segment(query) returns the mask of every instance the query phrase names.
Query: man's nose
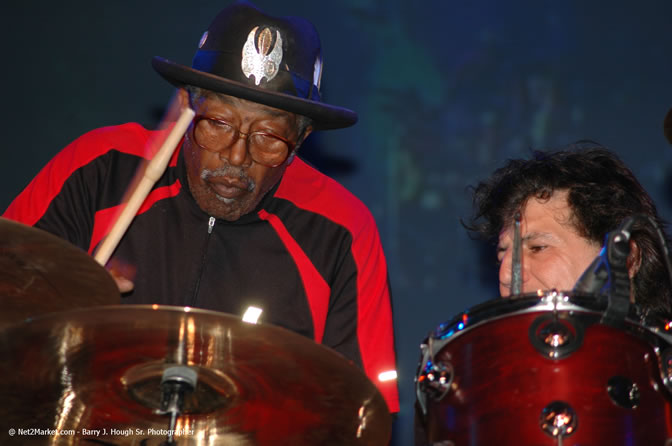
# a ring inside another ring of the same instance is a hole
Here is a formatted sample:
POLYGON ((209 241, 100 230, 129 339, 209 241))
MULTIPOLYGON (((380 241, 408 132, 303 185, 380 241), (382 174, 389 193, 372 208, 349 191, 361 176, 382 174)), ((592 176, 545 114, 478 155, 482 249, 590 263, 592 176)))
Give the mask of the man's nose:
POLYGON ((233 141, 227 150, 223 151, 220 155, 225 155, 228 159, 229 164, 235 166, 239 166, 247 164, 250 164, 250 156, 249 152, 247 148, 247 134, 240 133, 237 138, 233 141))
MULTIPOLYGON (((505 295, 513 295, 513 279, 512 262, 513 262, 511 250, 508 250, 505 254, 501 261, 500 265, 499 274, 500 294, 505 295), (503 294, 505 290, 507 294, 503 294)), ((528 275, 527 276, 523 255, 521 254, 519 262, 520 262, 520 276, 518 277, 520 289, 519 292, 521 293, 525 292, 524 285, 527 279, 528 275)))

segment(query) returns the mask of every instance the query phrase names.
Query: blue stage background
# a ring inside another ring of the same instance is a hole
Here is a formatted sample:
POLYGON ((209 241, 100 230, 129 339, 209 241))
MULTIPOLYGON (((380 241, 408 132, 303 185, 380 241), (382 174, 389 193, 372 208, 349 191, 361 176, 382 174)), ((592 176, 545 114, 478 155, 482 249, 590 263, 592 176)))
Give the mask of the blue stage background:
MULTIPOLYGON (((629 164, 656 201, 664 218, 672 219, 672 148, 663 135, 662 120, 672 105, 672 1, 555 2, 534 0, 491 0, 459 1, 346 0, 335 2, 257 0, 257 5, 274 14, 303 15, 320 29, 325 57, 323 91, 325 101, 357 110, 361 121, 350 129, 314 134, 302 150, 307 159, 348 187, 370 207, 378 223, 389 266, 393 298, 402 410, 395 426, 393 445, 411 445, 415 372, 421 339, 436 325, 468 307, 496 297, 495 255, 480 243, 470 239, 459 222, 472 211, 467 186, 475 184, 508 158, 526 156, 532 148, 554 148, 583 138, 605 143, 629 164)), ((3 7, 0 45, 3 61, 0 77, 3 88, 2 130, 4 142, 0 157, 0 209, 4 209, 48 159, 78 135, 97 127, 135 121, 152 127, 159 119, 174 90, 153 71, 149 62, 154 54, 188 64, 209 19, 227 2, 129 1, 95 1, 13 2, 3 7)))

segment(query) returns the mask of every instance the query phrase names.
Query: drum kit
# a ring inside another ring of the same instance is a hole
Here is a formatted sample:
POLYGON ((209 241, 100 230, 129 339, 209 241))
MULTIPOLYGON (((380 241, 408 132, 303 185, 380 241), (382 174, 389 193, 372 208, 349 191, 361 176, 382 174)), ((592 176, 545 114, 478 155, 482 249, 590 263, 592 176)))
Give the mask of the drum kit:
POLYGON ((391 435, 391 419, 384 398, 364 373, 337 353, 306 338, 279 327, 244 322, 237 316, 185 307, 120 305, 120 296, 110 275, 86 253, 49 233, 0 218, 0 383, 0 445, 131 445, 135 446, 204 445, 252 446, 257 445, 387 445, 391 435))
POLYGON ((634 307, 621 324, 604 323, 607 303, 596 297, 549 291, 486 302, 468 310, 436 328, 421 346, 422 355, 416 378, 417 401, 429 444, 438 446, 507 444, 526 445, 672 445, 672 325, 669 321, 641 314, 634 307))
MULTIPOLYGON (((517 213, 512 224, 513 233, 511 296, 479 304, 436 328, 421 345, 421 358, 416 375, 417 425, 431 446, 510 444, 523 445, 649 445, 672 446, 672 322, 632 304, 627 265, 631 230, 638 220, 657 226, 647 215, 634 215, 624 219, 620 226, 606 235, 604 248, 577 281, 572 292, 540 290, 532 295, 522 293, 522 272, 521 216, 517 213)), ((672 264, 667 260, 666 265, 672 278, 672 264)), ((666 257, 665 240, 659 232, 666 257)))
MULTIPOLYGON (((248 323, 233 315, 185 307, 120 305, 120 296, 110 275, 87 254, 53 235, 0 218, 0 373, 0 444, 39 445, 126 445, 130 446, 211 445, 388 445, 391 434, 391 419, 382 396, 360 369, 329 349, 280 327, 248 323)), ((524 445, 672 445, 672 321, 643 313, 634 305, 618 324, 604 318, 610 303, 593 295, 552 291, 487 301, 438 326, 422 343, 415 388, 419 419, 430 446, 511 444, 524 445)))

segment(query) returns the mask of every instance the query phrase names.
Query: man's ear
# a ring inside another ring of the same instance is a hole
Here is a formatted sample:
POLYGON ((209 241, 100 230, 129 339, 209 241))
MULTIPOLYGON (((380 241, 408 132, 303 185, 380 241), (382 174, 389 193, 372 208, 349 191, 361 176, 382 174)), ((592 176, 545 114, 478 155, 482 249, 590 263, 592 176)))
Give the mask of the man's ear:
POLYGON ((306 139, 312 132, 313 131, 313 127, 311 126, 307 126, 309 127, 306 127, 303 133, 299 138, 294 149, 288 158, 288 161, 291 162, 291 161, 294 157, 303 143, 306 139))
POLYGON ((297 144, 295 151, 301 146, 308 136, 312 133, 313 129, 313 127, 311 126, 307 126, 309 127, 306 127, 297 144))
POLYGON ((637 273, 641 265, 641 252, 636 242, 632 238, 629 242, 630 252, 626 260, 626 264, 628 271, 628 277, 632 280, 637 273))
POLYGON ((302 138, 302 142, 312 133, 313 129, 313 127, 311 126, 307 126, 305 130, 302 138))
POLYGON ((189 99, 189 95, 185 88, 178 88, 177 93, 177 100, 179 105, 179 109, 182 110, 190 106, 189 99))

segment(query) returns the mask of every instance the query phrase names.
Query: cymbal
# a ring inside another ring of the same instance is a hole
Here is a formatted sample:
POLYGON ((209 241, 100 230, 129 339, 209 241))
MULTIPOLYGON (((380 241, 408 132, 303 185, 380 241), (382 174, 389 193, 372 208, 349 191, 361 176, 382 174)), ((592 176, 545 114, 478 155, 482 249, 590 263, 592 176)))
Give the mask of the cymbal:
POLYGON ((73 245, 45 231, 0 217, 0 329, 29 317, 57 311, 104 305, 112 305, 120 303, 120 294, 114 281, 104 268, 85 252, 73 245))
POLYGON ((136 305, 120 305, 49 314, 12 326, 0 333, 0 440, 10 429, 51 429, 49 438, 22 436, 20 444, 79 445, 161 445, 166 439, 170 418, 160 413, 162 397, 161 378, 166 371, 180 365, 197 374, 196 388, 184 397, 184 407, 175 424, 177 445, 202 445, 221 444, 235 446, 292 445, 388 445, 391 432, 391 418, 382 395, 361 370, 339 354, 302 336, 277 326, 247 323, 229 314, 180 307, 136 305), (63 435, 55 436, 57 428, 63 435))

